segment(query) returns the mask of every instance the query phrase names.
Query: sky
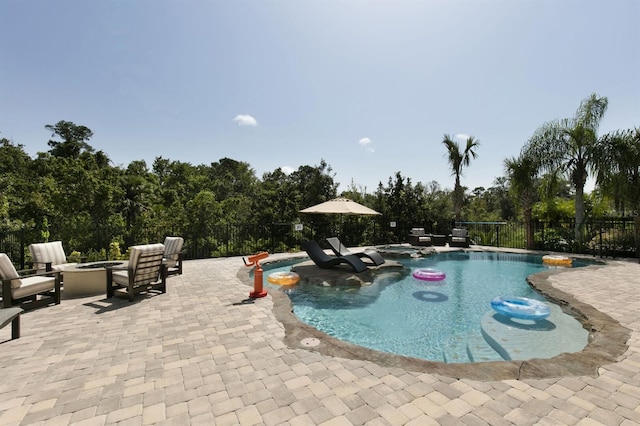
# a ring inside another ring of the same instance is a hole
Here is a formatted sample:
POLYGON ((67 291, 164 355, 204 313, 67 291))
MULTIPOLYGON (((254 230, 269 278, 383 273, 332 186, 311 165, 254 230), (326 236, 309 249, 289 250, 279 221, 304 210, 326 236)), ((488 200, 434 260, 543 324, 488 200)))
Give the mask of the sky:
POLYGON ((468 135, 479 140, 478 157, 463 171, 462 184, 470 189, 492 186, 496 178, 504 175, 503 159, 516 156, 538 127, 549 121, 573 117, 582 100, 594 93, 608 98, 608 108, 598 133, 640 127, 640 1, 636 0, 339 0, 0 0, 0 136, 22 146, 31 156, 48 151, 51 134, 44 126, 63 120, 88 127, 95 134, 87 143, 107 154, 115 166, 125 167, 132 161, 145 160, 150 169, 156 157, 205 166, 226 157, 248 163, 259 177, 280 167, 287 171, 328 162, 341 192, 352 186, 370 193, 398 173, 415 183, 438 182, 442 188, 453 188, 443 135, 452 135, 463 148, 468 135))

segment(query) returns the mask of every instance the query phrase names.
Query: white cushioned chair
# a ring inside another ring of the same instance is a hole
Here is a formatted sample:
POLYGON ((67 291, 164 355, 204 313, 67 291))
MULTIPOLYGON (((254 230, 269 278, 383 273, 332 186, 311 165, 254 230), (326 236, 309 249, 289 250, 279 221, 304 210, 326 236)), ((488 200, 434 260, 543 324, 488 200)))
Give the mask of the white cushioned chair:
POLYGON ((0 253, 0 278, 2 281, 2 306, 5 308, 18 305, 25 310, 47 305, 52 303, 59 304, 61 292, 60 276, 60 272, 34 273, 35 270, 17 271, 10 259, 5 253, 0 253))
POLYGON ((106 268, 107 276, 107 298, 113 297, 116 289, 124 289, 128 295, 130 301, 133 301, 136 294, 153 290, 158 290, 165 294, 166 290, 166 271, 163 261, 163 257, 165 246, 159 243, 155 244, 139 245, 130 247, 130 257, 127 266, 114 266, 106 268))
POLYGON ((165 251, 164 249, 163 263, 165 266, 167 276, 176 275, 182 275, 182 264, 183 256, 182 249, 184 241, 183 237, 177 237, 167 236, 164 241, 165 251))
POLYGON ((51 242, 30 244, 29 249, 31 256, 31 261, 35 268, 38 272, 49 271, 57 271, 62 272, 67 268, 73 267, 77 265, 77 263, 68 262, 61 241, 55 241, 51 242))

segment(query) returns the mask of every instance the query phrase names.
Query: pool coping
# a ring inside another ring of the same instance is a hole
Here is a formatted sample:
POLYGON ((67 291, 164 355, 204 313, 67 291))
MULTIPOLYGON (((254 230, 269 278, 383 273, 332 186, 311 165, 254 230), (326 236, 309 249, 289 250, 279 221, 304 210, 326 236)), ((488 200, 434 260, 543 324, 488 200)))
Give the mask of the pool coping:
MULTIPOLYGON (((273 301, 273 310, 275 318, 284 326, 285 332, 284 342, 288 347, 313 351, 330 356, 368 361, 384 366, 463 379, 486 381, 515 379, 519 380, 582 376, 598 377, 598 367, 617 362, 627 349, 631 331, 610 316, 579 300, 572 295, 553 286, 550 277, 572 271, 571 269, 555 269, 530 275, 527 280, 530 285, 548 299, 560 306, 564 311, 578 319, 589 333, 589 340, 583 351, 572 353, 563 353, 552 358, 511 361, 500 361, 465 363, 446 363, 426 360, 378 351, 339 340, 299 320, 293 312, 293 306, 288 296, 282 291, 268 292, 273 301), (310 337, 315 339, 312 347, 308 345, 310 337)), ((476 251, 527 254, 543 254, 539 252, 469 248, 455 251, 476 251)), ((243 268, 238 270, 238 278, 249 285, 253 285, 249 269, 243 268)), ((301 256, 293 254, 270 263, 282 262, 299 259, 301 256)), ((606 261, 601 264, 582 267, 584 268, 599 268, 606 267, 606 261)))

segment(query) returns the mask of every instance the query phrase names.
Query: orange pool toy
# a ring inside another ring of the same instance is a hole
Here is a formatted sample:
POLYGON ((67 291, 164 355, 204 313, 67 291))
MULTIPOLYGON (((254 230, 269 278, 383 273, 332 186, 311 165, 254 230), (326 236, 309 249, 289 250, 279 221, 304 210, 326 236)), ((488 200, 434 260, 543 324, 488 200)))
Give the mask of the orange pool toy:
POLYGON ((267 281, 272 284, 282 285, 285 286, 294 285, 298 283, 300 279, 300 277, 297 273, 289 271, 283 271, 277 272, 272 273, 267 277, 267 281))
POLYGON ((542 257, 542 259, 543 263, 548 265, 557 266, 571 266, 572 264, 572 259, 568 257, 559 255, 546 255, 542 257))

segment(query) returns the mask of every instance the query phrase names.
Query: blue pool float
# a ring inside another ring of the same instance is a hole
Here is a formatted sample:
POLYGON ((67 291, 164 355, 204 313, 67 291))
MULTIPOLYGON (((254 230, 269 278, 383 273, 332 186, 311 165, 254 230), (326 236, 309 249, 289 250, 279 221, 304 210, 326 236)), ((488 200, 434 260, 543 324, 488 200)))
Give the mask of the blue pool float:
POLYGON ((498 296, 491 301, 491 305, 494 310, 500 314, 513 318, 533 320, 541 320, 547 318, 550 314, 549 306, 545 303, 537 300, 521 297, 512 297, 498 296))

